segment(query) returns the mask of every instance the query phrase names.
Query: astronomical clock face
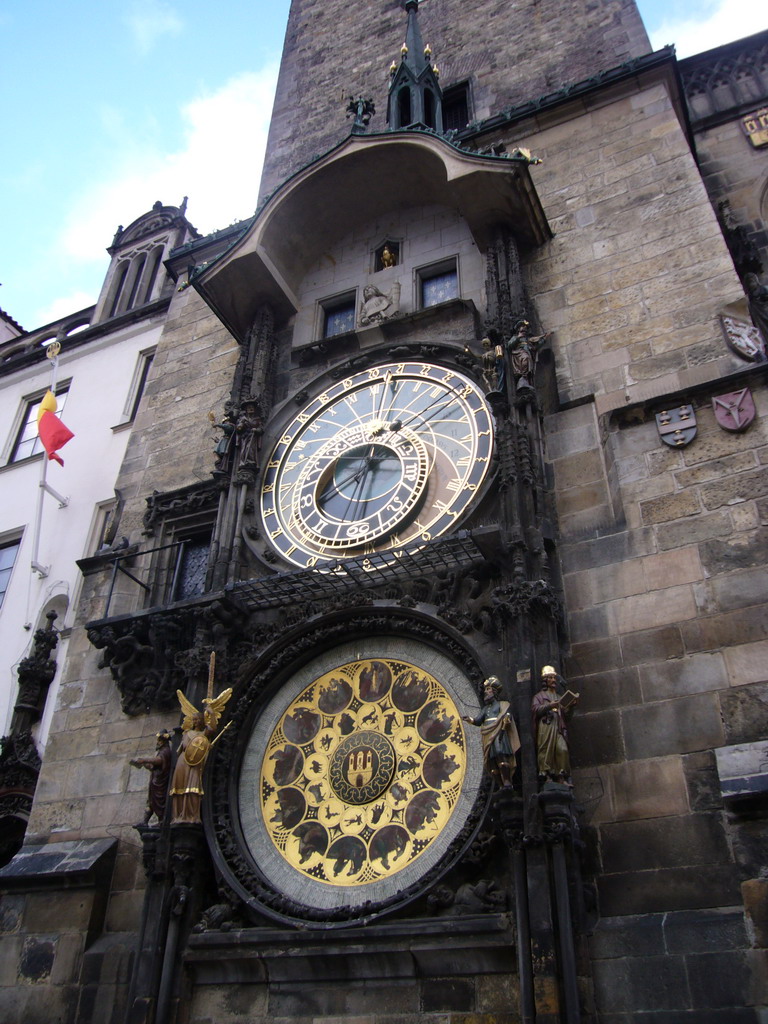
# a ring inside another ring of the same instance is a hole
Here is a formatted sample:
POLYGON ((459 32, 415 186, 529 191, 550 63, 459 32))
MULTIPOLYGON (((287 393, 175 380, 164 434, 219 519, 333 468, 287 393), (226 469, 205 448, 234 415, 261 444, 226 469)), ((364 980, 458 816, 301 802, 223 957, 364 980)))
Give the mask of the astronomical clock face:
POLYGON ((480 390, 466 377, 445 367, 419 362, 399 362, 370 368, 337 382, 307 404, 286 428, 266 464, 261 490, 261 514, 267 536, 283 557, 299 566, 310 567, 342 557, 390 551, 429 541, 454 526, 477 494, 488 473, 493 449, 493 420, 480 390))
POLYGON ((238 788, 242 833, 254 863, 271 886, 315 910, 330 912, 341 906, 353 908, 395 899, 397 894, 434 871, 459 841, 481 789, 482 771, 479 730, 465 731, 460 715, 477 712, 478 702, 470 683, 446 656, 413 640, 384 638, 367 644, 364 657, 349 642, 315 659, 288 683, 261 713, 245 752, 238 788))

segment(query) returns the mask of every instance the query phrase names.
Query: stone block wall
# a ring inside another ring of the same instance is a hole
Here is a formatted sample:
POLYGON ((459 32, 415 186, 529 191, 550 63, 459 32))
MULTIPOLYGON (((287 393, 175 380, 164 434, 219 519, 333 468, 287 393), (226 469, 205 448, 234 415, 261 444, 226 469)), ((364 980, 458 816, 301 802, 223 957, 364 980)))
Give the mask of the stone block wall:
MULTIPOLYGON (((759 417, 744 434, 726 433, 715 421, 708 394, 694 401, 699 434, 688 447, 674 451, 661 443, 653 417, 619 427, 608 415, 598 420, 591 404, 549 418, 553 475, 563 507, 561 555, 571 643, 565 676, 582 697, 570 728, 575 784, 587 828, 590 867, 596 874, 600 920, 593 944, 596 1004, 607 1020, 628 1023, 639 1010, 657 1013, 648 1020, 673 1021, 675 1012, 712 1010, 714 1023, 757 1019, 744 1006, 744 993, 757 1006, 765 1000, 765 938, 757 928, 747 934, 742 899, 763 869, 754 839, 762 826, 729 809, 722 799, 713 748, 763 739, 768 727, 768 588, 765 575, 768 473, 767 394, 759 375, 750 379, 759 417), (600 470, 602 453, 615 472, 615 485, 600 470), (674 943, 668 930, 680 926, 674 943)), ((718 392, 736 389, 724 382, 718 392)))
POLYGON ((123 466, 116 485, 126 497, 126 506, 119 532, 135 540, 140 536, 147 497, 155 490, 163 492, 209 479, 214 466, 213 451, 218 434, 212 431, 208 416, 210 410, 218 417, 229 394, 239 351, 237 343, 193 289, 189 288, 174 296, 157 349, 139 413, 132 432, 123 466))
POLYGON ((599 411, 678 390, 697 382, 715 361, 714 377, 742 365, 724 345, 717 314, 744 296, 665 83, 648 77, 641 86, 628 85, 624 93, 572 105, 577 109, 557 111, 558 123, 521 123, 507 144, 525 145, 543 162, 531 172, 555 237, 535 253, 529 269, 529 284, 544 328, 555 332, 553 342, 561 403, 597 394, 599 411))
POLYGON ((214 934, 193 937, 185 958, 192 982, 189 1024, 229 1024, 246 1019, 252 1024, 297 1021, 301 1024, 342 1020, 347 1024, 397 1024, 418 1020, 420 1024, 515 1024, 518 1020, 518 981, 513 969, 515 953, 507 915, 468 916, 460 918, 381 923, 324 934, 269 932, 251 928, 225 940, 214 934))
MULTIPOLYGON (((418 12, 422 35, 440 69, 442 87, 469 79, 473 120, 483 119, 505 108, 551 92, 650 51, 648 39, 633 0, 578 0, 565 8, 556 0, 511 5, 502 0, 472 10, 463 0, 431 0, 418 12)), ((398 61, 406 30, 406 16, 398 1, 351 17, 342 0, 329 0, 321 5, 302 0, 292 2, 260 193, 269 194, 290 174, 343 139, 350 130, 344 112, 348 95, 372 97, 378 107, 370 128, 385 130, 388 67, 393 59, 398 61)))

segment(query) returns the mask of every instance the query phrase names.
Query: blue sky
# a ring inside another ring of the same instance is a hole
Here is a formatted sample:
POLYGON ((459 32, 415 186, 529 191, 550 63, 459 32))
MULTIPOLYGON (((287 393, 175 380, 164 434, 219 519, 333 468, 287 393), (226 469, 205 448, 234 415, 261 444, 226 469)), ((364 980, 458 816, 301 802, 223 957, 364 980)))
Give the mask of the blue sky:
MULTIPOLYGON (((3 139, 0 189, 0 306, 29 330, 95 302, 109 260, 105 251, 117 226, 147 211, 155 200, 177 205, 188 194, 190 220, 205 233, 249 215, 255 206, 264 147, 289 0, 230 0, 218 5, 200 0, 71 0, 66 5, 52 0, 0 0, 0 121, 3 139)), ((768 23, 761 0, 638 0, 654 48, 673 42, 682 57, 762 29, 768 23)))

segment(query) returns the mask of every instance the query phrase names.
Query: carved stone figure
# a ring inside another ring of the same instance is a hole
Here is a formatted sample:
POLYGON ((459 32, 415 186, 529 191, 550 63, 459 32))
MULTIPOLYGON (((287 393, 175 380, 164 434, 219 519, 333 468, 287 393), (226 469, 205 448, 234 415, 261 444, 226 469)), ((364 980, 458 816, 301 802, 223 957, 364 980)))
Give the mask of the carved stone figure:
POLYGON ((533 390, 533 378, 535 370, 539 347, 551 335, 547 334, 529 337, 530 325, 527 320, 520 320, 515 324, 513 336, 506 342, 506 348, 514 378, 516 390, 533 390))
POLYGON ((235 426, 235 430, 238 435, 240 444, 240 466, 259 467, 259 455, 263 430, 263 422, 258 405, 255 401, 248 399, 243 406, 243 411, 239 417, 235 426))
POLYGON ((521 745, 516 726, 510 712, 510 705, 508 701, 499 701, 501 685, 497 677, 493 676, 485 680, 483 685, 484 695, 484 707, 476 718, 462 716, 464 721, 481 728, 484 761, 486 768, 496 779, 500 779, 504 788, 511 788, 516 761, 515 755, 521 745))
POLYGON ((220 423, 215 422, 213 414, 209 414, 212 425, 222 431, 222 435, 218 440, 214 449, 215 459, 215 472, 220 473, 225 472, 228 466, 232 438, 236 429, 236 424, 232 416, 232 404, 229 400, 225 405, 224 414, 220 423))
POLYGON ((133 767, 149 769, 150 773, 150 779, 148 787, 147 802, 143 823, 147 825, 154 813, 158 824, 162 824, 164 817, 167 801, 171 762, 170 733, 162 731, 156 734, 156 753, 154 757, 149 757, 132 759, 130 763, 133 767))
POLYGON ((363 302, 361 307, 359 320, 361 327, 381 322, 394 316, 399 312, 400 284, 395 282, 388 295, 384 295, 378 288, 372 285, 366 285, 363 292, 363 302))
POLYGON ((570 764, 566 718, 567 711, 578 699, 578 695, 568 691, 563 695, 559 695, 557 687, 557 674, 553 666, 545 666, 542 670, 542 683, 540 691, 534 696, 531 706, 532 728, 536 746, 538 770, 540 778, 550 778, 555 780, 564 781, 570 778, 570 764))
POLYGON ((494 346, 493 343, 489 337, 484 337, 482 341, 483 352, 482 357, 482 373, 484 383, 488 392, 495 392, 499 390, 499 369, 498 346, 494 346))
POLYGON ((749 310, 753 323, 761 333, 764 343, 768 346, 768 287, 760 282, 756 273, 749 273, 745 275, 744 281, 748 299, 749 310))
POLYGON ((182 726, 184 732, 180 746, 170 792, 172 799, 172 824, 183 823, 199 823, 201 819, 200 812, 203 792, 202 776, 213 739, 216 734, 219 719, 233 691, 229 687, 215 698, 207 697, 203 702, 207 707, 204 712, 197 710, 179 689, 176 693, 184 715, 182 726))
POLYGON ((395 266, 397 261, 394 253, 389 249, 388 245, 385 244, 380 257, 382 268, 387 268, 395 266))
POLYGON ((367 127, 371 118, 375 113, 375 106, 372 99, 360 96, 356 98, 349 95, 346 110, 346 117, 354 117, 352 132, 356 134, 363 133, 367 127))

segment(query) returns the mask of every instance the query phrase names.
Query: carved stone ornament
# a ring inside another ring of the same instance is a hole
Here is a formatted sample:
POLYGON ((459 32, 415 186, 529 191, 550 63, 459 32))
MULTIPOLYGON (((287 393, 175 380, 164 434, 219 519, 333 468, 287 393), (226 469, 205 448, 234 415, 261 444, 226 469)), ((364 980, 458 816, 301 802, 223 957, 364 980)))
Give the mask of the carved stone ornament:
POLYGON ((691 405, 683 405, 672 409, 662 411, 656 415, 658 431, 663 442, 673 448, 685 447, 695 438, 697 430, 696 416, 691 405))
POLYGON ((752 362, 763 362, 766 358, 766 347, 758 327, 741 320, 730 317, 720 316, 722 330, 727 344, 739 357, 752 362))
POLYGON ((170 710, 176 705, 176 689, 185 686, 183 666, 184 658, 185 638, 192 638, 196 613, 193 608, 183 611, 139 617, 119 622, 93 622, 86 625, 89 642, 104 653, 97 667, 109 668, 121 695, 122 710, 129 715, 137 715, 152 710, 170 710))
POLYGON ((57 664, 55 659, 50 657, 58 642, 58 633, 53 626, 58 614, 52 611, 47 614, 48 627, 35 630, 33 651, 19 663, 18 670, 19 684, 15 707, 17 713, 27 715, 30 722, 38 720, 42 712, 49 687, 55 675, 57 664))
POLYGON ((742 126, 745 133, 754 147, 759 148, 764 146, 768 146, 768 107, 764 107, 747 115, 742 118, 742 126))
POLYGON ((34 791, 41 763, 31 732, 26 731, 7 736, 0 740, 0 791, 22 791, 30 794, 31 805, 31 795, 34 791))
POLYGON ((401 285, 396 281, 386 295, 373 285, 366 285, 363 291, 363 299, 360 310, 359 321, 360 326, 368 326, 382 322, 396 316, 399 312, 401 285))
POLYGON ((214 481, 208 481, 172 491, 162 493, 155 490, 146 500, 147 508, 143 516, 144 536, 153 536, 157 525, 164 519, 173 518, 213 509, 217 506, 220 490, 218 483, 214 481))
POLYGON ((753 398, 749 389, 745 388, 739 391, 713 397, 712 401, 715 417, 718 423, 724 430, 732 432, 744 432, 755 419, 756 411, 753 398))

